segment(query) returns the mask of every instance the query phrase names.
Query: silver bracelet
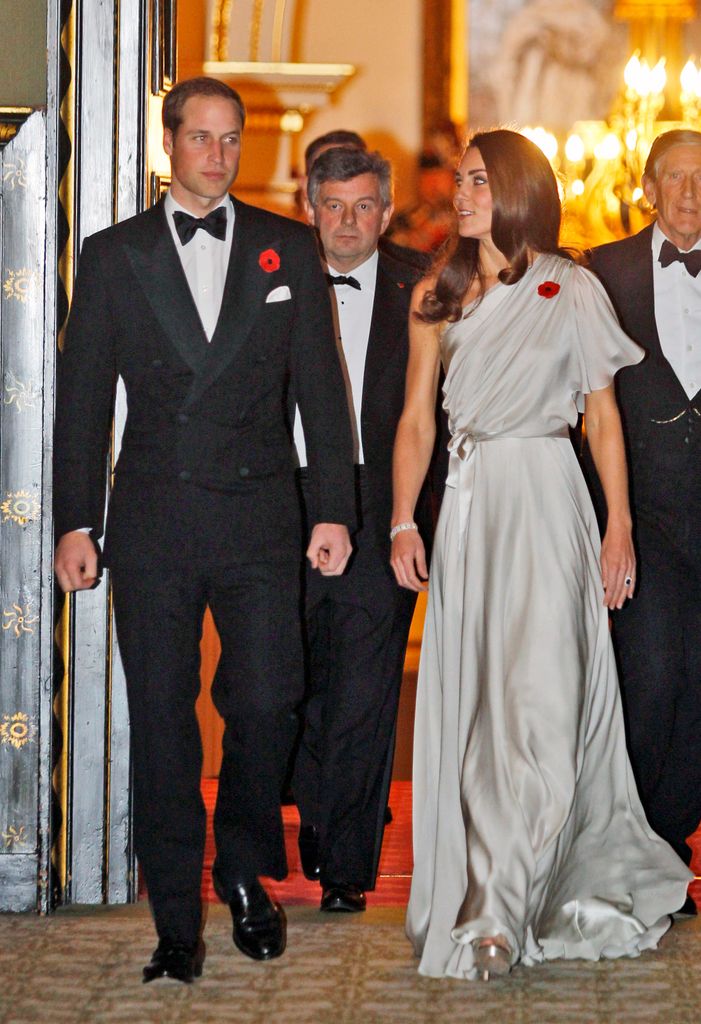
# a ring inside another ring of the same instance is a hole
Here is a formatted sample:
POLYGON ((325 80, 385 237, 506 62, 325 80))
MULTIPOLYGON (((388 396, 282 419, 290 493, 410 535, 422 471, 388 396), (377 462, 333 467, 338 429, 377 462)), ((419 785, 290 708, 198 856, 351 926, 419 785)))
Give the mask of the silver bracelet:
POLYGON ((392 542, 399 533, 408 530, 418 530, 417 523, 413 522, 408 522, 400 523, 391 528, 389 536, 392 542))

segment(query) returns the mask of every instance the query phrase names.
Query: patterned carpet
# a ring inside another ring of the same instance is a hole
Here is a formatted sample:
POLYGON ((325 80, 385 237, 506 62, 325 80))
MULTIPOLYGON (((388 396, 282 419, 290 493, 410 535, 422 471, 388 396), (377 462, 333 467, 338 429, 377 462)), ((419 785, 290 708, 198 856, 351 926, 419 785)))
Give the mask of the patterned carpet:
MULTIPOLYGON (((133 907, 72 907, 45 919, 32 915, 0 915, 0 1024, 289 1024, 698 1024, 701 1007, 701 917, 676 924, 662 941, 659 949, 634 960, 597 963, 565 962, 515 970, 509 978, 486 984, 420 978, 402 926, 410 871, 410 784, 393 783, 391 798, 394 822, 386 829, 380 879, 366 914, 334 917, 317 913, 318 887, 305 881, 298 869, 296 809, 284 808, 291 877, 274 888, 288 912, 288 950, 282 958, 264 965, 247 959, 232 947, 228 909, 211 901, 211 834, 202 891, 207 898, 207 956, 203 978, 190 988, 166 980, 145 986, 140 983, 140 968, 149 958, 156 941, 145 901, 133 907)), ((207 804, 211 807, 217 782, 204 785, 207 804)), ((701 867, 701 833, 697 833, 695 865, 701 867)))
POLYGON ((376 908, 356 917, 323 918, 313 907, 289 907, 289 944, 285 956, 266 965, 248 960, 231 946, 229 914, 224 906, 211 906, 205 935, 208 948, 203 979, 189 987, 166 981, 142 986, 139 967, 148 959, 155 941, 145 904, 134 907, 66 909, 47 919, 26 915, 0 915, 0 1023, 5 1024, 246 1024, 656 1024, 698 1024, 701 1001, 701 919, 674 926, 657 951, 633 960, 598 963, 569 962, 515 970, 509 978, 486 985, 419 978, 412 952, 403 934, 402 908, 376 908))

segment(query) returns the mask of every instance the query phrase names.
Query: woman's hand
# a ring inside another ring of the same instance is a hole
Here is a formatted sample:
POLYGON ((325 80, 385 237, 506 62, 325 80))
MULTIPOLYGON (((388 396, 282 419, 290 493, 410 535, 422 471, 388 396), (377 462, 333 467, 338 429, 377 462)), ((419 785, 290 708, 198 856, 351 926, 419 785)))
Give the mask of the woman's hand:
POLYGON ((611 610, 621 608, 627 599, 633 596, 636 578, 636 561, 630 527, 609 522, 602 542, 601 555, 601 568, 604 591, 604 605, 611 610))
POLYGON ((395 536, 392 545, 390 561, 398 584, 413 591, 426 591, 428 587, 428 571, 424 545, 418 530, 403 530, 395 536))

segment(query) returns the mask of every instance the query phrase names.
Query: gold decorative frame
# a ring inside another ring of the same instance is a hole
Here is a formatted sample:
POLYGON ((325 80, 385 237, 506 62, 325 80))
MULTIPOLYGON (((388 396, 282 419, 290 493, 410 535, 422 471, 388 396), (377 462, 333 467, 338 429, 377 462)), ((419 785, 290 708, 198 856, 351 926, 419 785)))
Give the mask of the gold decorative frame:
POLYGON ((155 172, 151 172, 149 182, 149 206, 155 205, 164 195, 170 186, 171 180, 170 176, 163 176, 155 172))
POLYGON ((151 13, 153 38, 151 76, 151 90, 154 95, 164 95, 173 85, 177 76, 176 25, 175 0, 151 0, 151 13))
POLYGON ((0 150, 13 139, 25 121, 33 111, 33 107, 0 106, 0 150))

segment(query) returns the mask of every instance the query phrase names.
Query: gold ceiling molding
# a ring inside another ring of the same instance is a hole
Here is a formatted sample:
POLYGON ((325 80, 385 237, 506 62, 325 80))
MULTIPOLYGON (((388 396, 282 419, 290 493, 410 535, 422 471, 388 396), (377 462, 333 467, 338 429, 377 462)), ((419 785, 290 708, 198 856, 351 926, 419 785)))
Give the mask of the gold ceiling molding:
POLYGON ((697 3, 692 0, 618 0, 614 5, 614 17, 623 20, 651 19, 656 20, 677 19, 682 21, 691 20, 697 15, 697 3))
POLYGON ((4 148, 16 135, 22 125, 27 119, 33 111, 33 107, 9 106, 0 106, 0 149, 4 148))
POLYGON ((232 0, 216 0, 214 9, 211 42, 211 51, 218 62, 226 59, 228 51, 228 38, 231 16, 232 0))
MULTIPOLYGON (((233 0, 215 0, 212 18, 212 29, 210 39, 210 51, 216 61, 226 61, 228 56, 229 37, 233 0)), ((281 62, 282 56, 284 23, 287 4, 287 0, 275 0, 273 19, 271 54, 272 62, 281 62)), ((251 17, 249 40, 249 61, 258 61, 260 54, 260 47, 265 0, 254 0, 253 11, 251 17)))
POLYGON ((254 0, 251 21, 249 51, 249 59, 256 62, 259 58, 260 50, 261 26, 265 0, 254 0))

